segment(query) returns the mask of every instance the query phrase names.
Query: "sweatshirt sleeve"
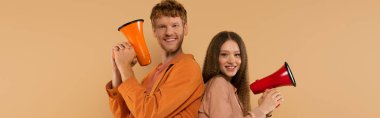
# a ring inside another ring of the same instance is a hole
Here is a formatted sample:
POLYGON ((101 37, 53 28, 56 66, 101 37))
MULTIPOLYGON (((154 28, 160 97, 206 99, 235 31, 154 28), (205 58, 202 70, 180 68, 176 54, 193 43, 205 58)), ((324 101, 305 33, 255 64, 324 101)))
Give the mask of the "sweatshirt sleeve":
POLYGON ((253 109, 252 112, 248 113, 252 115, 254 114, 255 118, 266 118, 266 116, 261 110, 260 111, 257 107, 253 109))
POLYGON ((109 82, 106 86, 106 90, 108 94, 109 98, 109 105, 111 110, 114 115, 115 118, 128 118, 128 117, 130 114, 130 112, 125 102, 120 93, 119 93, 117 88, 112 88, 112 82, 109 82))
POLYGON ((203 99, 207 99, 208 109, 208 114, 210 118, 231 118, 235 117, 240 118, 265 118, 265 114, 264 114, 257 108, 253 109, 253 110, 248 112, 248 115, 243 115, 242 111, 238 110, 235 109, 237 108, 241 109, 240 108, 235 106, 230 102, 235 99, 232 99, 231 95, 235 95, 235 93, 231 89, 227 89, 230 83, 223 78, 224 77, 218 77, 218 76, 213 78, 213 79, 209 81, 209 90, 205 93, 206 97, 203 99))
POLYGON ((219 77, 215 77, 213 81, 209 83, 209 91, 206 93, 208 97, 207 96, 209 103, 209 114, 210 118, 225 118, 242 117, 240 116, 234 116, 242 113, 233 113, 233 107, 231 106, 229 96, 230 92, 234 92, 227 89, 228 85, 227 81, 223 80, 224 78, 219 77))
POLYGON ((124 99, 131 113, 134 116, 138 118, 153 117, 174 117, 178 116, 185 117, 197 117, 202 95, 204 88, 200 70, 199 66, 195 63, 188 62, 190 63, 178 63, 171 68, 164 76, 165 79, 155 82, 160 82, 164 83, 155 89, 157 90, 151 90, 155 92, 147 95, 146 89, 139 84, 135 77, 132 77, 128 79, 121 84, 118 89, 121 95, 124 99))

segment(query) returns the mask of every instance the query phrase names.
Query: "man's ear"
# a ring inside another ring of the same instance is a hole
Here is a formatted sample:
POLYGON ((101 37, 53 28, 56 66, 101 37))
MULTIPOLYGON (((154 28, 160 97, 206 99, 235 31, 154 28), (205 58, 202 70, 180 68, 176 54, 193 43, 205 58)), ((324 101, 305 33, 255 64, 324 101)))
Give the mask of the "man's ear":
POLYGON ((157 38, 156 33, 156 29, 154 25, 152 25, 152 29, 154 37, 157 38))
POLYGON ((184 25, 184 35, 186 36, 188 33, 188 27, 187 23, 185 24, 184 25))

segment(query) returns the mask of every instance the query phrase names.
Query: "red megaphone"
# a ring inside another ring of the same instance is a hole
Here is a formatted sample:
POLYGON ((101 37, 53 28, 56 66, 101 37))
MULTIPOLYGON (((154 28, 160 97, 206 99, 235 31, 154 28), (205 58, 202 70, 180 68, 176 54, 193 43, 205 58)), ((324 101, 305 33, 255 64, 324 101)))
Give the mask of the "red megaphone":
POLYGON ((147 47, 146 44, 143 33, 143 19, 138 19, 127 23, 123 25, 118 28, 118 31, 122 32, 127 38, 128 40, 132 45, 136 53, 136 56, 138 61, 141 66, 145 66, 151 63, 151 60, 149 52, 147 47))
POLYGON ((296 86, 296 82, 288 64, 285 61, 285 64, 278 70, 274 73, 266 77, 256 81, 250 85, 250 88, 254 94, 258 94, 263 92, 267 89, 276 88, 276 87, 285 86, 296 86))

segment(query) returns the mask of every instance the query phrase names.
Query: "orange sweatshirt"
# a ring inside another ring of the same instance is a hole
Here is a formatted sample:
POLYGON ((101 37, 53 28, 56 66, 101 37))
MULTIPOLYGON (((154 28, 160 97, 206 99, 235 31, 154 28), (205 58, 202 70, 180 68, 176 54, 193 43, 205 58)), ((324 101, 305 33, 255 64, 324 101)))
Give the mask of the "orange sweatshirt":
POLYGON ((174 117, 193 118, 198 117, 198 110, 201 103, 201 99, 204 90, 204 86, 200 69, 193 56, 189 54, 180 54, 170 61, 170 64, 159 73, 157 73, 155 81, 151 80, 157 71, 159 71, 159 65, 147 75, 140 85, 134 76, 123 82, 119 87, 113 89, 110 81, 106 86, 106 89, 109 96, 111 110, 116 118, 159 118, 174 117), (152 89, 148 89, 150 85, 152 89))

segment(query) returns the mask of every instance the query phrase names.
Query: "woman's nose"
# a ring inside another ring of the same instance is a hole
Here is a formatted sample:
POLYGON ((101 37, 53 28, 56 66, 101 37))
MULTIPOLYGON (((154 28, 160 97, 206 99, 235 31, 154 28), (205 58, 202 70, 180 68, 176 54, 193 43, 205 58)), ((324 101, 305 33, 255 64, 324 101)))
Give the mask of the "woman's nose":
POLYGON ((233 63, 235 60, 234 56, 233 55, 229 55, 231 56, 228 56, 228 58, 227 62, 229 63, 233 63))

